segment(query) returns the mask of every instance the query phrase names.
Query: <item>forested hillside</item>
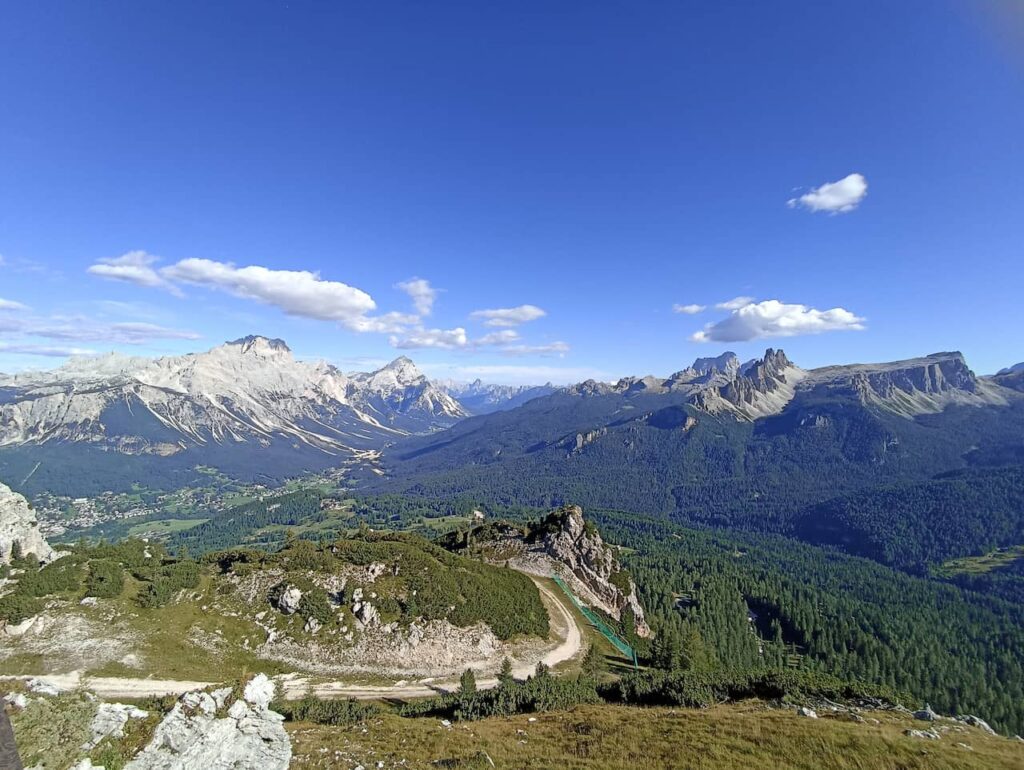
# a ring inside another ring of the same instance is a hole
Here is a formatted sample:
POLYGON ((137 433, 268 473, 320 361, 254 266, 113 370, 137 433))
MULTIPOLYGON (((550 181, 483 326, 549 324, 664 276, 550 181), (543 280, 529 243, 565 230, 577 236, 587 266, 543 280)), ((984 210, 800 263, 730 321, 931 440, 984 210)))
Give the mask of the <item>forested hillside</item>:
POLYGON ((812 543, 838 546, 852 553, 866 556, 899 568, 924 573, 929 567, 954 557, 985 553, 996 548, 1024 543, 1024 467, 960 470, 928 481, 882 487, 834 499, 810 508, 796 523, 795 535, 812 543))
POLYGON ((679 657, 705 666, 744 669, 763 666, 793 666, 905 690, 946 713, 976 712, 1008 731, 1024 730, 1024 606, 931 580, 910 576, 868 560, 830 552, 776 536, 730 534, 688 529, 642 517, 606 512, 592 512, 608 540, 629 548, 623 562, 636 579, 651 624, 664 646, 680 649, 679 657))
POLYGON ((955 469, 1012 462, 1024 446, 1024 404, 990 408, 958 407, 912 419, 886 414, 845 399, 805 400, 780 414, 751 423, 709 414, 672 400, 675 395, 643 396, 554 394, 507 412, 469 419, 442 433, 400 443, 384 455, 385 478, 365 477, 361 488, 369 492, 394 492, 437 498, 468 496, 478 500, 548 507, 568 502, 673 516, 677 521, 789 533, 802 510, 837 496, 879 486, 926 480, 955 469))

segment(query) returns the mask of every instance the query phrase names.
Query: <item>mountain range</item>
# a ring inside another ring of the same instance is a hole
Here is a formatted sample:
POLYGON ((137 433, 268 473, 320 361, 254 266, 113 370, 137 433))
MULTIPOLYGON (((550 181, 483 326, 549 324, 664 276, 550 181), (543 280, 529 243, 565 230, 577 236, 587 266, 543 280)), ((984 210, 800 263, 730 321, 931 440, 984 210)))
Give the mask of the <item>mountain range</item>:
POLYGON ((0 376, 0 471, 14 481, 27 477, 42 485, 53 465, 72 465, 89 477, 62 481, 68 488, 90 489, 121 483, 190 483, 195 466, 210 465, 240 477, 277 479, 300 472, 325 468, 408 435, 442 429, 469 415, 459 403, 425 377, 408 358, 401 357, 374 372, 346 374, 328 363, 297 361, 284 341, 251 335, 200 353, 152 359, 114 355, 73 359, 57 370, 0 376))
POLYGON ((871 553, 885 552, 889 561, 914 569, 924 560, 1010 545, 1024 539, 1024 512, 1006 489, 1019 477, 1003 469, 1024 466, 1024 394, 1005 384, 1005 376, 978 377, 958 352, 943 352, 904 361, 801 369, 781 351, 769 349, 762 358, 742 363, 732 354, 701 360, 669 377, 630 377, 614 383, 585 382, 530 401, 514 409, 465 419, 439 434, 407 438, 386 448, 363 483, 366 491, 544 507, 573 502, 590 507, 667 516, 682 523, 734 527, 797 535, 822 543, 839 542, 853 526, 877 534, 871 553), (901 527, 920 526, 935 546, 925 549, 901 527), (905 512, 898 525, 885 517, 895 500, 905 512), (969 533, 963 538, 939 535, 940 530, 969 533), (919 511, 907 508, 927 500, 919 511))
MULTIPOLYGON (((763 357, 744 362, 731 352, 698 360, 668 377, 626 377, 614 383, 588 381, 564 388, 430 381, 404 356, 371 373, 345 373, 328 363, 297 360, 282 340, 251 335, 199 353, 152 359, 114 355, 73 359, 57 370, 0 376, 0 477, 26 491, 59 487, 80 494, 142 483, 158 487, 193 483, 197 468, 210 466, 236 478, 276 480, 300 473, 381 458, 370 480, 408 485, 468 468, 462 480, 445 488, 467 492, 481 467, 530 460, 554 463, 528 478, 532 485, 567 462, 586 466, 588 457, 608 453, 629 466, 645 451, 654 452, 672 473, 703 474, 689 466, 686 447, 672 448, 679 436, 700 435, 715 424, 720 435, 798 435, 803 428, 844 425, 856 411, 860 425, 887 436, 900 432, 877 426, 896 420, 916 426, 929 417, 972 407, 974 415, 1020 410, 1022 368, 1012 368, 988 379, 975 376, 959 353, 940 353, 900 362, 802 369, 779 350, 768 349, 763 357)), ((895 443, 862 448, 870 457, 887 451, 890 465, 895 443)), ((553 485, 541 504, 554 504, 561 493, 553 485)), ((714 452, 700 461, 710 468, 721 464, 714 452)))

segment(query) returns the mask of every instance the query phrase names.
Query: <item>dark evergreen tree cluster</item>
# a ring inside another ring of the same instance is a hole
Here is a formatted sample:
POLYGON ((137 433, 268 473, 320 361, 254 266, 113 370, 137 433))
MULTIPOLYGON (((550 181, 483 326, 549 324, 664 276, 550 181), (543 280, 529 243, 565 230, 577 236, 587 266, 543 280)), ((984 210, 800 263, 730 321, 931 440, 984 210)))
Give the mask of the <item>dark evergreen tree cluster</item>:
POLYGON ((639 516, 602 512, 595 516, 608 540, 630 547, 625 560, 638 583, 641 600, 658 635, 645 653, 654 665, 675 671, 748 671, 787 669, 832 675, 846 682, 860 682, 903 691, 947 714, 977 713, 1004 730, 1018 732, 1024 727, 1024 606, 923 577, 912 576, 877 563, 772 536, 691 530, 639 516))

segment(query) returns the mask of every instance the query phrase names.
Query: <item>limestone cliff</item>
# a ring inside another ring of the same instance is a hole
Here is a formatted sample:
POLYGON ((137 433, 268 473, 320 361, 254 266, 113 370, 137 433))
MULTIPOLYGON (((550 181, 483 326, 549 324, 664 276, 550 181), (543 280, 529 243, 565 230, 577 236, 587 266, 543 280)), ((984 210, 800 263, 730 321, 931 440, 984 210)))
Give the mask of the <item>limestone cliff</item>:
POLYGON ((53 559, 54 552, 40 532, 35 514, 24 497, 14 491, 0 482, 0 563, 10 562, 12 548, 17 543, 23 555, 34 554, 40 561, 45 562, 53 559))
POLYGON ((557 576, 564 580, 580 599, 619 620, 627 609, 633 614, 637 635, 648 636, 650 631, 632 579, 621 567, 613 547, 605 543, 596 527, 586 520, 580 506, 568 505, 550 512, 541 522, 525 528, 505 522, 489 523, 467 532, 451 534, 446 541, 448 548, 472 550, 497 563, 505 563, 521 571, 546 577, 557 576))

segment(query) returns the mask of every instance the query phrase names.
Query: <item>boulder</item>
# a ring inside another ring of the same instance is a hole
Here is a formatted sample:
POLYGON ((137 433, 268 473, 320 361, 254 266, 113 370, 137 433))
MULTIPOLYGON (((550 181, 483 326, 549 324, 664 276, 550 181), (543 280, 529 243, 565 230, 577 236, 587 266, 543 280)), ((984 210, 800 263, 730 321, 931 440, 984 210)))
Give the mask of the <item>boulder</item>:
POLYGON ((275 685, 262 673, 245 685, 243 698, 232 703, 225 717, 216 717, 217 700, 210 693, 189 693, 183 696, 157 728, 150 743, 125 766, 126 770, 287 770, 291 759, 291 744, 283 725, 283 717, 268 708, 274 696, 275 685))
POLYGON ((130 719, 143 719, 148 716, 148 712, 129 705, 114 703, 101 703, 90 725, 91 738, 82 745, 82 750, 90 750, 97 746, 104 738, 109 737, 120 738, 124 736, 124 727, 130 719))
POLYGON ((986 722, 978 717, 972 715, 968 715, 958 718, 963 723, 978 728, 991 735, 997 735, 996 731, 986 722))
POLYGON ((285 614, 294 614, 299 608, 303 595, 301 590, 297 586, 288 585, 278 598, 277 605, 278 609, 285 614))
POLYGON ((267 709, 273 699, 275 692, 275 685, 266 675, 261 673, 256 675, 253 679, 248 682, 244 688, 243 695, 245 702, 259 709, 267 709))
POLYGON ((46 680, 35 678, 27 680, 26 687, 32 692, 37 694, 52 697, 57 697, 60 693, 60 689, 46 680))
POLYGON ((934 730, 926 730, 908 729, 904 731, 904 735, 914 738, 929 740, 940 740, 940 735, 934 730))
POLYGON ((353 606, 353 613, 360 624, 364 627, 370 627, 379 623, 379 614, 375 606, 367 602, 361 602, 353 606))
POLYGON ((913 717, 916 719, 929 722, 934 721, 938 718, 938 714, 932 710, 931 706, 926 704, 925 708, 917 711, 913 712, 913 717))
POLYGON ((797 709, 797 713, 801 716, 814 719, 818 718, 816 711, 806 706, 802 706, 797 709))

